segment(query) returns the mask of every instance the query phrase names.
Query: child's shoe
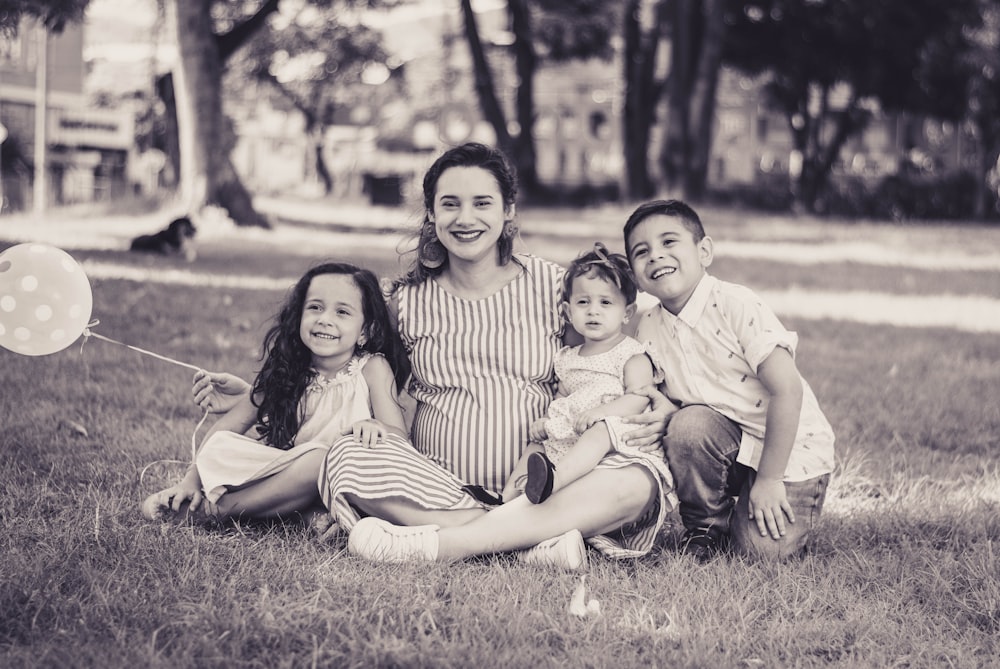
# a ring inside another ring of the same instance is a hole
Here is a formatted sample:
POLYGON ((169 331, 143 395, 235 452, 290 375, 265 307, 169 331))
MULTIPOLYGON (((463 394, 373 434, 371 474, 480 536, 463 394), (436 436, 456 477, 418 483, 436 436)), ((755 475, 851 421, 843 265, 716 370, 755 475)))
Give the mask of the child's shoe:
POLYGON ((408 526, 397 526, 376 517, 367 517, 359 520, 350 533, 348 540, 348 548, 350 553, 375 562, 387 562, 394 563, 412 561, 435 561, 438 553, 438 525, 408 526))
POLYGON ((586 547, 582 535, 579 530, 573 529, 557 537, 543 541, 531 548, 523 550, 517 552, 518 560, 524 563, 554 567, 570 571, 580 571, 586 569, 588 562, 586 547))
POLYGON ((717 556, 725 548, 725 537, 715 530, 704 528, 692 528, 685 531, 680 542, 682 552, 693 557, 700 563, 708 562, 717 556))
POLYGON ((538 504, 544 502, 553 492, 555 466, 543 452, 536 451, 529 454, 527 461, 527 477, 524 487, 524 494, 531 503, 538 504))

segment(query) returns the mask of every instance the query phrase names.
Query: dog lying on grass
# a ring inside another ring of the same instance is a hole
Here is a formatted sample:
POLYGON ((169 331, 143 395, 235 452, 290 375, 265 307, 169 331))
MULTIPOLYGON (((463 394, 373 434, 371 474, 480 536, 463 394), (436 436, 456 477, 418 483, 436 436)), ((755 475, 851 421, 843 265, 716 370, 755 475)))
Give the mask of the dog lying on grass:
POLYGON ((197 230, 191 220, 186 215, 172 220, 166 228, 153 234, 136 236, 131 242, 130 250, 137 252, 157 253, 163 255, 182 255, 189 261, 194 259, 195 253, 193 242, 197 230))

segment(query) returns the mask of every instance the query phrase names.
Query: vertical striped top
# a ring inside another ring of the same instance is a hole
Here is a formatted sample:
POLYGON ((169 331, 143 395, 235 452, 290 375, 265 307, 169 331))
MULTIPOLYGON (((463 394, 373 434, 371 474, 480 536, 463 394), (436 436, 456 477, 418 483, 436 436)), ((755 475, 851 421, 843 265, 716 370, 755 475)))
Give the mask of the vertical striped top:
POLYGON ((498 492, 529 441, 529 428, 533 421, 544 416, 555 389, 554 356, 561 346, 562 324, 558 308, 563 267, 533 256, 518 256, 525 268, 520 275, 491 296, 476 300, 461 299, 447 292, 433 279, 397 290, 398 329, 411 357, 413 377, 408 390, 417 403, 411 434, 416 449, 467 483, 498 492))

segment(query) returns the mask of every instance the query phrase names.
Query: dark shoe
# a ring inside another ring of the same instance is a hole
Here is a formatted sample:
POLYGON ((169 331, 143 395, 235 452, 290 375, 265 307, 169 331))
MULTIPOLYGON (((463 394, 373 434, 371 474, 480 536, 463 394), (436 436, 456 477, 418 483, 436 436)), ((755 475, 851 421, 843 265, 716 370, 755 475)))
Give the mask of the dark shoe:
POLYGON ((488 506, 497 506, 503 504, 502 495, 494 494, 487 490, 483 486, 473 485, 462 485, 462 489, 473 497, 479 502, 488 506))
POLYGON ((531 503, 538 504, 544 502, 553 492, 555 466, 544 453, 536 451, 529 454, 527 461, 527 480, 525 484, 524 494, 531 503))
POLYGON ((700 563, 705 563, 715 558, 724 548, 724 537, 717 532, 706 528, 686 529, 680 541, 680 547, 682 552, 693 557, 700 563))

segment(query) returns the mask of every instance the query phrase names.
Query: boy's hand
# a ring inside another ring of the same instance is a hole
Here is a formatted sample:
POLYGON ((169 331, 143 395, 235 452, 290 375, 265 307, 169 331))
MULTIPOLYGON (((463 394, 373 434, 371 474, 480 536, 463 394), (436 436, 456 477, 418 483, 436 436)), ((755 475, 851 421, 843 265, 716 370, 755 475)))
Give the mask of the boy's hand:
POLYGON ((625 436, 625 445, 647 452, 654 452, 661 448, 661 441, 670 417, 679 409, 652 385, 637 388, 628 390, 630 393, 647 397, 650 402, 650 410, 640 414, 622 417, 623 422, 638 425, 635 429, 628 431, 625 436))
POLYGON ((750 522, 755 522, 762 537, 770 535, 773 539, 777 540, 784 536, 786 531, 785 516, 791 524, 795 522, 794 512, 787 499, 784 483, 780 480, 766 479, 758 477, 750 490, 749 503, 750 522))
POLYGON ((365 419, 354 423, 349 431, 360 443, 368 448, 372 448, 389 433, 384 424, 377 420, 373 419, 365 419))
POLYGON ((231 374, 225 373, 215 373, 199 370, 194 375, 192 387, 192 395, 195 403, 204 410, 213 413, 225 413, 234 407, 244 395, 250 391, 250 385, 245 381, 231 374))

